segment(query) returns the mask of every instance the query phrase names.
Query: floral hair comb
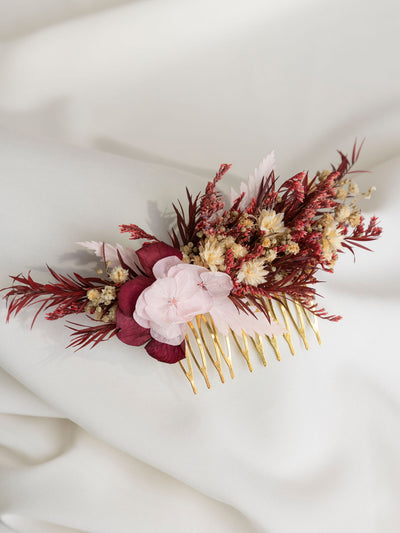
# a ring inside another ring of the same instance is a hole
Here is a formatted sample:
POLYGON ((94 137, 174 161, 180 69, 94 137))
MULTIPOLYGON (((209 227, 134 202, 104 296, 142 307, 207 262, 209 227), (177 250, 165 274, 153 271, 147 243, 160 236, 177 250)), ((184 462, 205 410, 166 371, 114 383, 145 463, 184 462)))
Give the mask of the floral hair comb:
POLYGON ((49 267, 53 280, 45 285, 34 281, 30 274, 11 276, 13 284, 4 291, 8 308, 7 321, 26 307, 39 304, 31 325, 42 311, 47 319, 53 320, 76 314, 85 314, 92 320, 85 324, 68 322, 72 338, 69 346, 78 349, 116 338, 128 345, 145 347, 146 353, 163 363, 179 363, 196 394, 195 366, 210 388, 208 365, 214 365, 221 381, 225 382, 224 371, 234 378, 232 350, 234 344, 252 372, 251 352, 266 366, 266 346, 270 346, 280 361, 278 340, 282 337, 293 355, 292 333, 298 334, 307 349, 306 329, 313 331, 320 343, 317 318, 336 321, 342 317, 330 315, 316 304, 317 271, 332 272, 339 253, 359 247, 366 249, 364 243, 378 238, 382 231, 375 216, 366 223, 355 201, 361 196, 369 198, 374 188, 361 195, 351 175, 361 171, 352 170, 362 148, 355 143, 350 159, 340 151, 340 164, 311 177, 305 172, 300 172, 278 186, 274 171, 274 153, 269 154, 246 182, 241 184, 239 193, 232 190, 226 201, 216 187, 231 165, 222 165, 213 180, 208 183, 203 194, 192 195, 186 188, 187 208, 180 203, 173 205, 176 222, 169 235, 171 243, 167 244, 134 224, 120 226, 121 232, 129 234, 131 240, 143 240, 144 244, 136 251, 132 248, 92 241, 79 243, 101 257, 105 265, 91 278, 76 273, 62 276, 49 267))

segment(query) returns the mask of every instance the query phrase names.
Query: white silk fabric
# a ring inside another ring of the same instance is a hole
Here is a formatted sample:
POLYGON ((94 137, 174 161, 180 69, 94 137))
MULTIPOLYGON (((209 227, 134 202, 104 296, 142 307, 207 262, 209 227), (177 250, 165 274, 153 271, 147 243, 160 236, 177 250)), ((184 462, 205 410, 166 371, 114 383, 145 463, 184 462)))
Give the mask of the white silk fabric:
POLYGON ((129 244, 117 225, 135 223, 165 238, 171 221, 170 203, 185 198, 185 186, 197 194, 222 163, 234 164, 222 187, 238 186, 269 152, 275 148, 279 176, 288 177, 296 171, 322 169, 337 161, 336 149, 350 151, 355 137, 367 139, 358 167, 373 171, 356 177, 361 190, 375 184, 378 192, 361 206, 367 215, 378 214, 384 227, 383 238, 372 244, 373 254, 360 250, 355 265, 351 256, 340 257, 336 273, 318 288, 329 311, 343 315, 341 323, 321 323, 322 346, 311 337, 309 352, 296 342, 296 357, 283 350, 281 363, 269 351, 267 369, 253 356, 254 370, 251 374, 238 353, 233 354, 236 377, 223 385, 212 374, 210 391, 196 374, 199 394, 195 397, 178 365, 164 365, 146 356, 144 349, 127 346, 115 339, 89 351, 64 350, 70 339, 64 323, 39 319, 32 331, 30 310, 5 325, 5 304, 0 309, 0 533, 170 533, 399 533, 400 448, 399 275, 400 115, 399 4, 391 0, 317 1, 160 0, 56 2, 25 0, 1 3, 0 104, 1 261, 0 287, 11 284, 7 275, 30 271, 40 281, 48 280, 45 263, 62 272, 91 273, 95 258, 73 243, 88 240, 129 244))

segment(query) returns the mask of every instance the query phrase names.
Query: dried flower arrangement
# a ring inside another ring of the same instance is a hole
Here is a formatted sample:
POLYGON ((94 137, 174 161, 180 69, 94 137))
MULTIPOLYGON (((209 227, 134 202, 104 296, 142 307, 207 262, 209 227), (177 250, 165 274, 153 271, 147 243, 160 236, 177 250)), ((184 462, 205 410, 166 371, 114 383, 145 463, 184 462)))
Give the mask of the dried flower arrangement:
POLYGON ((127 345, 144 346, 147 353, 161 362, 174 363, 179 361, 195 392, 192 358, 209 386, 206 361, 207 354, 224 382, 220 356, 226 362, 233 377, 230 343, 232 337, 252 370, 247 339, 249 338, 265 365, 262 340, 267 338, 279 358, 276 339, 283 335, 293 353, 288 316, 306 345, 303 316, 318 334, 313 316, 337 322, 340 316, 330 315, 316 304, 317 275, 320 270, 332 272, 339 253, 359 247, 368 250, 364 244, 379 237, 382 231, 375 216, 366 223, 356 202, 360 196, 369 198, 374 188, 361 195, 352 175, 362 171, 353 170, 362 146, 355 143, 350 159, 340 151, 340 164, 310 178, 307 172, 300 172, 278 186, 274 170, 274 153, 269 154, 246 182, 242 182, 239 194, 231 190, 230 199, 225 201, 216 186, 231 166, 223 164, 203 194, 193 196, 187 188, 187 210, 179 203, 173 206, 177 223, 170 233, 171 245, 161 241, 134 224, 120 226, 121 232, 129 234, 131 240, 144 240, 142 247, 136 251, 131 248, 96 242, 79 243, 103 259, 104 266, 95 277, 84 277, 76 273, 65 277, 48 268, 55 281, 45 284, 35 283, 30 274, 13 276, 13 286, 4 289, 8 310, 7 320, 28 306, 39 304, 31 325, 42 311, 49 321, 84 312, 96 323, 83 325, 72 322, 68 326, 72 331, 71 346, 80 349, 116 337, 127 345), (300 322, 294 320, 291 307, 294 303, 300 322), (188 365, 187 371, 181 361, 186 357, 188 365), (195 355, 194 344, 199 349, 200 358, 195 355), (283 317, 278 322, 277 305, 283 317), (227 344, 222 348, 221 335, 227 344))

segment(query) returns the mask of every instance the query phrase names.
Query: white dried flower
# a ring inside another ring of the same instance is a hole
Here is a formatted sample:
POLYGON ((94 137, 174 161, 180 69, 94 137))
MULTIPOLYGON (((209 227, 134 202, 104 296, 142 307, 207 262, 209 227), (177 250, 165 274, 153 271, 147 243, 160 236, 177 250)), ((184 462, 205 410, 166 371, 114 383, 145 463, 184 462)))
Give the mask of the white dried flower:
POLYGON ((112 286, 106 286, 102 289, 101 296, 101 302, 107 305, 111 303, 116 297, 116 288, 112 286))
POLYGON ((361 213, 359 210, 355 209, 351 214, 349 218, 349 222, 352 227, 357 227, 361 222, 361 213))
POLYGON ((345 188, 343 187, 339 187, 336 189, 336 193, 335 195, 338 200, 343 200, 347 198, 347 192, 345 188))
POLYGON ((325 227, 322 238, 322 247, 325 259, 329 262, 332 258, 332 255, 340 248, 344 237, 341 233, 340 229, 338 229, 337 224, 334 222, 325 227))
POLYGON ((336 207, 335 212, 335 217, 338 223, 343 222, 348 219, 351 213, 351 209, 349 205, 345 204, 341 204, 340 206, 336 207))
POLYGON ((291 254, 295 255, 299 253, 300 249, 298 244, 295 242, 290 242, 287 246, 285 252, 287 255, 291 254))
POLYGON ((277 214, 274 210, 270 209, 266 210, 265 209, 261 211, 258 220, 258 224, 261 231, 267 235, 279 234, 285 231, 285 227, 283 222, 283 218, 284 214, 282 213, 277 214))
POLYGON ((354 195, 358 195, 359 193, 359 188, 357 184, 353 181, 350 180, 348 186, 348 190, 350 194, 354 195))
POLYGON ((200 246, 200 256, 204 263, 209 267, 211 271, 217 271, 219 266, 224 265, 224 260, 225 248, 215 237, 211 237, 206 240, 204 244, 200 246))
POLYGON ((232 247, 235 243, 235 241, 233 237, 231 236, 229 236, 224 239, 223 243, 226 249, 228 249, 232 247))
POLYGON ((265 235, 262 239, 261 243, 263 247, 268 248, 270 247, 272 243, 270 238, 266 236, 265 235))
POLYGON ((111 280, 115 283, 119 285, 125 283, 127 280, 129 276, 129 271, 125 269, 120 266, 117 266, 112 269, 110 276, 111 280))
POLYGON ((196 255, 195 255, 193 260, 193 264, 199 266, 204 266, 202 260, 200 256, 196 255))
POLYGON ((239 244, 235 243, 231 246, 234 258, 241 258, 245 256, 248 253, 246 248, 239 244))
POLYGON ((265 281, 265 277, 268 273, 268 271, 264 269, 264 265, 265 261, 264 257, 260 257, 250 261, 245 262, 239 271, 237 277, 237 281, 248 285, 257 286, 265 281))
POLYGON ((93 301, 98 300, 100 296, 100 292, 96 289, 92 288, 87 291, 87 296, 88 300, 93 301))
POLYGON ((271 249, 269 250, 267 250, 264 255, 265 259, 267 262, 271 262, 276 258, 277 254, 275 250, 271 249))

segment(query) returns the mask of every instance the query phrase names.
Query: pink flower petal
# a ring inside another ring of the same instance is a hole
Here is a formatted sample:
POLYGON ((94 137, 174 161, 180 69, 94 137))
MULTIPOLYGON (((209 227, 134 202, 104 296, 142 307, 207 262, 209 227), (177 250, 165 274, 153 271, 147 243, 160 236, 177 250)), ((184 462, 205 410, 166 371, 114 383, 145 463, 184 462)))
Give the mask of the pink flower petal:
POLYGON ((145 276, 139 276, 134 279, 126 283, 122 286, 120 291, 118 295, 118 306, 121 312, 127 316, 132 317, 136 304, 137 300, 144 289, 151 285, 153 281, 152 279, 145 276))
POLYGON ((167 277, 170 268, 177 265, 182 264, 182 261, 176 256, 168 256, 156 262, 153 268, 153 274, 156 279, 167 277))
POLYGON ((150 339, 151 339, 150 330, 142 327, 131 317, 127 316, 118 309, 117 310, 117 328, 120 328, 117 333, 117 337, 126 344, 134 346, 139 346, 145 343, 150 339))
POLYGON ((136 252, 144 271, 148 276, 153 276, 152 270, 155 264, 161 259, 165 257, 171 256, 175 256, 182 260, 182 253, 177 249, 170 246, 163 242, 154 242, 156 243, 146 244, 136 252))
POLYGON ((255 312, 256 316, 239 311, 234 304, 229 298, 222 298, 216 301, 210 312, 218 331, 225 335, 229 334, 229 329, 232 329, 235 333, 240 335, 243 331, 249 335, 253 335, 257 333, 261 335, 269 335, 267 336, 279 335, 286 332, 286 328, 274 320, 268 321, 264 314, 258 311, 255 308, 251 309, 255 312))
POLYGON ((207 268, 196 265, 184 263, 182 261, 174 266, 172 266, 168 272, 168 277, 174 277, 180 272, 189 272, 194 281, 196 279, 200 282, 200 274, 207 272, 209 272, 207 268))
POLYGON ((186 333, 187 328, 186 323, 182 324, 174 324, 166 326, 162 326, 150 327, 150 333, 152 338, 162 343, 175 346, 180 344, 184 341, 186 333))
POLYGON ((161 343, 153 339, 146 346, 146 350, 148 354, 159 361, 167 363, 172 364, 177 362, 185 357, 185 343, 183 342, 178 346, 172 346, 167 344, 161 343))
POLYGON ((230 293, 233 287, 233 283, 231 277, 227 274, 220 272, 212 272, 206 271, 205 273, 201 273, 200 277, 206 288, 213 297, 227 297, 230 293))

